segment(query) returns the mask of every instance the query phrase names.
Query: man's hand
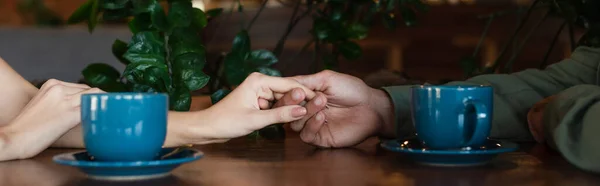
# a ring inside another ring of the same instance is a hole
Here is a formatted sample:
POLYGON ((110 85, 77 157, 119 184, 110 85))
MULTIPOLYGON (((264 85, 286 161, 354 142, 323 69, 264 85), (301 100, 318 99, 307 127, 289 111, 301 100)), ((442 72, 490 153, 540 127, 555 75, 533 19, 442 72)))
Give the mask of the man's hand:
MULTIPOLYGON (((301 131, 300 136, 303 141, 322 147, 343 147, 355 145, 361 142, 367 138, 376 134, 381 130, 384 123, 392 124, 393 120, 393 109, 387 94, 383 91, 370 88, 361 80, 355 77, 330 71, 324 71, 313 75, 290 77, 308 88, 321 93, 304 106, 307 108, 307 115, 303 118, 297 121, 291 122, 291 128, 296 131, 301 131)), ((300 90, 295 90, 285 96, 275 104, 275 107, 298 104, 304 100, 300 90)))

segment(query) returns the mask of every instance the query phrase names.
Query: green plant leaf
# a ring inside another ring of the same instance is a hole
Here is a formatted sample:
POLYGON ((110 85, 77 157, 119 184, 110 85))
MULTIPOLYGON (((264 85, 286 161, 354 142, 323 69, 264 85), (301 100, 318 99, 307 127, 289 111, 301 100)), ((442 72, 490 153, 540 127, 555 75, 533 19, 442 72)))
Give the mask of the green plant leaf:
POLYGON ((89 17, 88 18, 88 30, 90 33, 94 30, 96 26, 99 21, 98 17, 99 11, 99 0, 92 0, 92 3, 89 17))
POLYGON ((211 78, 202 71, 204 67, 205 63, 205 56, 195 53, 186 53, 175 58, 175 59, 172 63, 172 67, 173 77, 175 82, 179 82, 183 84, 188 90, 193 91, 200 89, 206 85, 211 78))
POLYGON ((395 15, 390 13, 389 13, 382 15, 382 21, 385 28, 392 30, 396 28, 397 23, 395 17, 395 15))
POLYGON ((133 92, 158 92, 158 91, 150 86, 141 84, 131 84, 132 88, 131 88, 133 92))
POLYGON ((259 67, 256 69, 257 71, 258 72, 269 76, 280 77, 282 76, 281 72, 280 72, 277 70, 271 68, 265 67, 259 67))
POLYGON ((401 7, 401 10, 402 16, 406 26, 414 26, 416 23, 416 16, 415 11, 407 7, 401 7))
POLYGON ((160 63, 144 61, 144 62, 131 63, 125 68, 124 75, 128 82, 136 84, 143 84, 151 87, 156 90, 160 90, 162 92, 167 92, 170 85, 170 79, 167 65, 163 63, 160 63))
POLYGON ((387 0, 387 2, 386 11, 390 12, 394 10, 396 7, 398 0, 387 0))
POLYGON ((125 85, 119 81, 120 79, 120 73, 115 69, 111 66, 101 63, 95 63, 89 65, 82 71, 82 75, 83 75, 86 83, 94 87, 97 87, 105 91, 110 92, 123 92, 128 90, 125 85))
POLYGON ((102 63, 94 63, 87 66, 87 67, 83 69, 82 74, 87 83, 88 83, 93 86, 98 87, 99 87, 110 84, 115 83, 119 80, 120 76, 120 73, 113 67, 109 65, 102 63))
POLYGON ((222 14, 223 10, 223 8, 213 8, 215 9, 211 9, 207 11, 206 12, 206 16, 207 14, 209 18, 213 18, 218 16, 222 14))
POLYGON ((224 60, 225 72, 225 76, 228 83, 233 86, 241 84, 250 73, 248 71, 244 64, 244 60, 242 59, 240 55, 232 53, 228 53, 225 58, 224 60))
POLYGON ((156 4, 158 4, 157 0, 131 0, 134 10, 134 14, 138 14, 142 13, 151 12, 154 10, 156 4))
POLYGON ((166 15, 161 5, 157 3, 155 4, 154 4, 153 8, 150 14, 151 15, 152 25, 155 28, 162 31, 166 31, 165 32, 169 30, 169 23, 168 23, 166 15))
POLYGON ((220 89, 211 95, 211 101, 213 105, 217 103, 224 98, 230 93, 231 93, 231 90, 225 89, 220 89))
POLYGON ((250 38, 247 31, 246 30, 242 30, 236 35, 233 41, 233 44, 231 52, 244 57, 250 52, 251 44, 250 38))
POLYGON ((117 39, 113 42, 112 47, 112 52, 115 57, 122 63, 126 65, 129 64, 129 61, 122 56, 126 53, 126 52, 128 49, 128 44, 118 39, 117 39))
POLYGON ((167 17, 169 23, 171 27, 171 28, 178 27, 188 27, 194 18, 193 12, 192 5, 191 1, 175 1, 170 3, 168 16, 167 17))
POLYGON ((315 37, 319 40, 324 40, 330 37, 331 33, 332 33, 332 29, 327 21, 320 19, 315 19, 313 22, 313 33, 315 37))
POLYGON ((170 102, 170 108, 171 110, 180 111, 189 111, 189 110, 191 106, 191 92, 184 87, 182 85, 181 87, 177 87, 174 91, 169 94, 170 102))
POLYGON ((175 28, 169 39, 169 46, 171 50, 170 54, 173 58, 186 53, 196 53, 200 54, 204 56, 205 52, 205 48, 200 42, 200 38, 196 32, 192 29, 188 27, 189 28, 175 28))
POLYGON ((238 12, 243 12, 244 8, 242 3, 238 3, 238 7, 236 8, 238 8, 238 12))
POLYGON ((156 63, 165 64, 165 58, 166 54, 164 44, 164 39, 156 32, 144 31, 136 33, 132 38, 132 41, 129 43, 127 52, 122 56, 127 60, 132 63, 145 62, 152 62, 156 63))
POLYGON ((131 32, 134 34, 135 34, 142 31, 148 31, 152 30, 152 21, 149 13, 141 13, 143 14, 138 14, 134 16, 134 17, 128 24, 129 27, 131 32))
POLYGON ((103 86, 99 86, 100 89, 107 92, 127 92, 129 91, 126 85, 120 82, 116 82, 103 86))
POLYGON ((115 10, 104 10, 102 15, 103 17, 102 19, 105 21, 109 21, 122 20, 130 16, 130 13, 128 9, 117 9, 115 10))
POLYGON ((332 11, 330 16, 330 20, 333 22, 340 22, 344 20, 346 16, 345 14, 346 14, 343 6, 340 5, 337 5, 338 3, 332 3, 335 4, 338 6, 333 6, 332 11))
POLYGON ((340 52, 346 59, 353 60, 357 59, 362 56, 362 54, 361 47, 356 43, 351 41, 347 41, 337 45, 340 52))
POLYGON ((278 62, 278 60, 276 56, 270 51, 266 50, 256 50, 251 52, 247 59, 250 63, 251 64, 255 66, 269 66, 278 62))
POLYGON ((353 23, 349 25, 346 31, 346 36, 351 39, 363 39, 367 37, 368 33, 368 27, 359 23, 353 23))
POLYGON ((129 2, 129 0, 102 0, 102 8, 103 8, 107 10, 113 10, 122 9, 126 7, 129 2))
POLYGON ((197 29, 205 28, 208 23, 206 14, 201 10, 197 8, 193 8, 193 14, 192 25, 197 29))
POLYGON ((96 0, 88 0, 74 11, 74 13, 68 18, 67 23, 70 24, 75 24, 88 20, 88 19, 91 14, 93 5, 96 0))
POLYGON ((168 31, 169 29, 169 25, 164 10, 157 0, 132 0, 133 6, 134 14, 138 15, 139 14, 149 13, 152 27, 153 27, 162 31, 168 31))
POLYGON ((332 70, 336 70, 338 65, 338 57, 337 55, 327 54, 326 55, 322 55, 324 56, 322 57, 325 68, 325 69, 332 70))

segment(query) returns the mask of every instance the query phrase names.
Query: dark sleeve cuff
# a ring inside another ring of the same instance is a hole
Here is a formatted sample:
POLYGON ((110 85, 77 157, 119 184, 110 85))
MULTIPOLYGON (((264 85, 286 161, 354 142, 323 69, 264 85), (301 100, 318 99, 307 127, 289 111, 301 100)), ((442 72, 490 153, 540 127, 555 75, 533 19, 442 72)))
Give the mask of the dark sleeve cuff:
POLYGON ((412 122, 411 116, 410 105, 410 86, 394 86, 390 87, 383 87, 382 89, 390 96, 394 109, 395 120, 394 121, 394 129, 397 138, 401 138, 412 137, 415 135, 415 131, 414 126, 412 122))

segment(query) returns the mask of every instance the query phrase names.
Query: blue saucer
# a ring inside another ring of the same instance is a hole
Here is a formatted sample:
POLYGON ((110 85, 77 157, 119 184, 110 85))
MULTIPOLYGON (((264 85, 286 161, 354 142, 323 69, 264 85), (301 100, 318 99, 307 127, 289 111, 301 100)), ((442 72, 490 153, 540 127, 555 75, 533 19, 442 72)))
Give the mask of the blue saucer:
POLYGON ((178 167, 179 165, 200 159, 203 155, 202 152, 192 148, 166 148, 161 151, 160 159, 149 161, 121 162, 106 162, 94 160, 87 152, 75 152, 62 154, 54 156, 53 159, 56 163, 63 165, 76 167, 93 179, 112 180, 135 180, 157 178, 170 175, 170 171, 178 167))
POLYGON ((381 144, 382 147, 388 150, 405 154, 417 163, 432 166, 457 167, 463 167, 484 165, 488 163, 501 153, 512 152, 518 150, 518 145, 513 143, 503 141, 489 140, 483 146, 474 148, 451 149, 443 150, 435 150, 426 148, 419 140, 415 139, 409 140, 393 140, 383 141, 381 144))

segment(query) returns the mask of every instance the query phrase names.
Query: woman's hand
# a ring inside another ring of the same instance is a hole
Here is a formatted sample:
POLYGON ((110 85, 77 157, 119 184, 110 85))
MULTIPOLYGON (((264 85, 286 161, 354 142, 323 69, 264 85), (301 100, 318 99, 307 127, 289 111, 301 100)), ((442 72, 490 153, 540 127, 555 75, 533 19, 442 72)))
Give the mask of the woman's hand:
POLYGON ((90 87, 86 85, 69 83, 56 80, 48 80, 41 88, 38 92, 24 108, 17 117, 6 126, 0 128, 0 161, 14 159, 23 159, 33 157, 48 147, 55 141, 72 128, 80 123, 80 98, 82 94, 89 93, 96 93, 103 92, 99 89, 90 87))
POLYGON ((200 123, 206 123, 202 125, 192 126, 192 136, 202 136, 209 140, 218 141, 225 141, 228 139, 243 136, 272 124, 291 122, 302 118, 306 115, 307 111, 304 107, 297 105, 292 105, 280 107, 272 109, 262 110, 263 109, 270 108, 271 102, 280 99, 284 93, 291 91, 296 88, 301 88, 305 93, 307 99, 311 99, 315 97, 315 93, 293 80, 289 79, 269 76, 258 73, 253 73, 240 85, 232 92, 218 103, 206 110, 198 112, 196 119, 200 123))

